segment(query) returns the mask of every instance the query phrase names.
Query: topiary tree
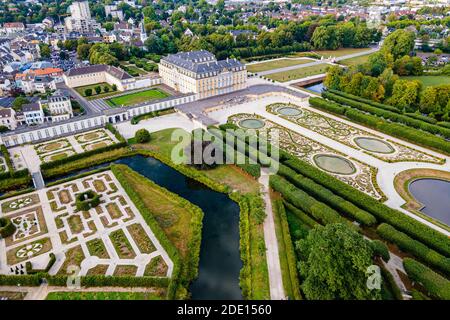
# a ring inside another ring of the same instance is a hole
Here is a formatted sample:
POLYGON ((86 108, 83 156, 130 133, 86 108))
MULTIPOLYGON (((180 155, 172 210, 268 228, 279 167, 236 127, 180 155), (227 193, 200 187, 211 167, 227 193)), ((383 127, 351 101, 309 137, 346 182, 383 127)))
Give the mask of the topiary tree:
POLYGON ((107 86, 103 86, 105 87, 103 89, 105 93, 108 93, 110 90, 111 89, 107 86))
POLYGON ((14 234, 14 233, 16 229, 15 225, 13 224, 9 218, 3 217, 4 218, 0 218, 0 235, 2 238, 6 238, 14 234))
POLYGON ((96 94, 100 94, 102 90, 101 86, 95 86, 94 91, 95 89, 96 94))
POLYGON ((92 96, 92 89, 88 88, 90 89, 86 89, 84 92, 85 96, 92 96))
POLYGON ((145 143, 149 142, 151 137, 149 131, 145 129, 141 129, 137 130, 135 135, 135 139, 137 143, 145 143))
POLYGON ((76 206, 77 210, 82 211, 88 211, 88 210, 97 206, 100 204, 100 195, 99 195, 92 190, 87 190, 87 191, 80 193, 76 195, 76 206))
POLYGON ((366 284, 368 267, 372 265, 373 250, 369 242, 361 235, 347 225, 339 223, 335 223, 321 227, 317 227, 311 230, 306 238, 301 240, 296 243, 296 247, 299 255, 299 271, 304 281, 302 285, 303 290, 307 299, 315 300, 356 299, 360 300, 373 299, 380 299, 380 293, 375 290, 369 290, 366 284))
POLYGON ((112 86, 112 91, 117 91, 117 86, 118 85, 114 84, 112 86))

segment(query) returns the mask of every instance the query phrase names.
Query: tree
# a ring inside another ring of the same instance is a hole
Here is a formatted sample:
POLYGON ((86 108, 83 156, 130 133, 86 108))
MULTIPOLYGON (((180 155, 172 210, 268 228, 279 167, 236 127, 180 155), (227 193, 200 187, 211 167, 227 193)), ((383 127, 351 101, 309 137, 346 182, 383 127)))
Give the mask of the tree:
POLYGON ((90 88, 86 89, 85 89, 84 93, 86 97, 92 96, 92 89, 90 88))
POLYGON ((95 86, 94 91, 95 89, 96 94, 100 94, 102 90, 101 86, 95 86))
POLYGON ((104 86, 104 88, 103 89, 105 93, 108 93, 110 90, 109 86, 104 86))
POLYGON ((386 37, 383 43, 382 50, 392 53, 394 59, 396 59, 403 56, 408 55, 412 52, 414 48, 414 44, 415 36, 413 32, 402 29, 398 29, 386 37))
POLYGON ((6 126, 2 125, 0 125, 0 133, 3 133, 9 130, 10 129, 6 126))
POLYGON ((411 81, 405 80, 397 80, 394 85, 393 90, 392 97, 388 100, 388 104, 390 104, 396 107, 400 110, 406 110, 407 112, 411 112, 415 111, 418 103, 420 88, 421 90, 421 83, 416 80, 411 81))
POLYGON ((49 46, 46 44, 41 44, 39 45, 40 49, 40 56, 45 59, 50 58, 51 54, 51 50, 49 46))
POLYGON ((136 131, 135 135, 135 139, 137 143, 145 143, 149 142, 151 137, 149 131, 145 129, 140 129, 136 131))
POLYGON ((115 84, 113 84, 111 88, 112 88, 112 91, 117 91, 117 85, 115 84))
POLYGON ((89 58, 89 54, 91 47, 91 45, 89 44, 79 44, 77 48, 77 55, 80 60, 88 60, 89 58))
POLYGON ((342 68, 338 66, 330 66, 328 70, 326 76, 324 80, 324 86, 329 89, 340 90, 341 90, 341 86, 340 82, 343 72, 342 68))
POLYGON ((18 111, 20 111, 23 105, 26 104, 30 103, 30 101, 26 98, 22 96, 20 96, 16 98, 12 104, 13 109, 17 112, 18 111))
POLYGON ((367 299, 380 299, 380 294, 376 291, 370 291, 366 284, 368 267, 372 265, 373 250, 369 242, 354 230, 347 225, 337 223, 335 224, 329 224, 323 227, 317 227, 311 230, 306 238, 301 240, 296 243, 296 248, 300 258, 299 267, 299 271, 304 281, 302 287, 306 297, 313 300, 356 299, 366 300, 367 299))

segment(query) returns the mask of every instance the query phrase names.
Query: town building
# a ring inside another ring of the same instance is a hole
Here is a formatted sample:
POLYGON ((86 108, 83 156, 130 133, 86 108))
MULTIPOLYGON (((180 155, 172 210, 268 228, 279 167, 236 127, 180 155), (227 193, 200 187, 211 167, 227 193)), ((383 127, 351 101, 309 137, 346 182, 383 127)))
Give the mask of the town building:
POLYGON ((11 35, 19 33, 25 31, 25 25, 21 22, 12 22, 8 23, 4 23, 2 30, 3 33, 7 35, 11 35))
POLYGON ((71 102, 70 97, 62 95, 54 95, 47 98, 47 100, 40 100, 39 103, 46 114, 46 115, 51 122, 60 122, 69 119, 73 117, 73 111, 71 102))
POLYGON ((199 99, 227 93, 247 88, 247 70, 245 65, 235 59, 217 60, 213 54, 204 50, 199 51, 183 52, 175 54, 171 54, 161 59, 159 65, 159 72, 163 83, 183 93, 195 93, 199 99))
POLYGON ((75 1, 69 6, 69 10, 71 14, 71 16, 64 19, 65 26, 68 32, 77 31, 77 32, 86 33, 92 32, 101 27, 99 23, 97 23, 95 19, 92 19, 89 7, 88 1, 75 1))
POLYGON ((22 111, 18 118, 21 122, 23 122, 28 125, 35 125, 44 123, 45 117, 45 115, 42 106, 38 103, 30 103, 22 106, 22 111))
POLYGON ((107 83, 112 86, 115 85, 118 91, 123 91, 144 88, 160 83, 159 79, 148 77, 135 78, 123 70, 114 66, 104 65, 93 65, 89 66, 74 68, 65 73, 63 77, 66 85, 71 88, 103 83, 107 83))
POLYGON ((4 126, 8 128, 10 130, 15 130, 17 127, 16 113, 15 113, 14 109, 10 108, 6 108, 0 107, 0 126, 4 126))

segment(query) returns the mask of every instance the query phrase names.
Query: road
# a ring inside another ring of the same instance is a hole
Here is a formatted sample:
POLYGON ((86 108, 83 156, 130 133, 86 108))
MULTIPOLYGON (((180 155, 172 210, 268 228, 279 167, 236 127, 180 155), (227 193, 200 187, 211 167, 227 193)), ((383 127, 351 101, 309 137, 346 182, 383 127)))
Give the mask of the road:
POLYGON ((92 115, 101 113, 101 110, 99 110, 92 105, 92 103, 83 97, 77 92, 71 88, 67 87, 64 82, 61 82, 57 84, 57 89, 58 89, 63 93, 66 95, 70 96, 74 99, 79 102, 82 107, 84 108, 86 116, 87 115, 92 115))

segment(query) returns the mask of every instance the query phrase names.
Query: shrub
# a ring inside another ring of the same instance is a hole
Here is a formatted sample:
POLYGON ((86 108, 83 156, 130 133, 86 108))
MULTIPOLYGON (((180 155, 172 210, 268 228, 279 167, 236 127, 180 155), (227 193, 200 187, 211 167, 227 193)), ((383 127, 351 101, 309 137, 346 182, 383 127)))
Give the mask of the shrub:
POLYGON ((104 86, 104 88, 103 89, 105 93, 108 93, 110 90, 109 86, 104 86))
POLYGON ((359 208, 352 203, 335 194, 331 191, 310 179, 305 177, 284 165, 280 164, 278 174, 282 176, 297 187, 305 191, 310 195, 323 202, 347 216, 352 218, 365 225, 369 226, 376 223, 376 218, 369 213, 359 208))
POLYGON ((443 277, 424 265, 414 260, 406 257, 403 261, 404 268, 410 279, 419 283, 427 290, 429 294, 437 298, 444 300, 450 300, 450 281, 443 277))
POLYGON ((381 223, 377 229, 377 233, 383 238, 396 244, 399 248, 412 254, 419 259, 431 266, 439 269, 447 274, 450 274, 450 259, 443 256, 420 242, 413 239, 407 235, 397 230, 391 226, 385 223, 381 223))
POLYGON ((386 222, 404 232, 415 239, 420 241, 447 256, 450 256, 450 239, 441 233, 402 213, 383 204, 366 194, 350 186, 336 178, 305 162, 299 159, 289 155, 283 154, 285 164, 299 173, 334 192, 334 193, 351 202, 360 208, 372 214, 379 220, 386 222))
POLYGON ((16 229, 15 225, 12 223, 10 219, 6 217, 2 217, 1 219, 0 217, 0 235, 2 238, 6 238, 14 234, 14 233, 16 229))
POLYGON ((145 129, 140 129, 136 131, 135 135, 135 139, 137 143, 146 143, 150 141, 150 133, 145 129))
POLYGON ((95 86, 95 88, 94 89, 97 95, 101 93, 102 89, 101 86, 95 86))
POLYGON ((92 96, 92 89, 88 88, 90 89, 85 89, 84 93, 86 97, 92 96))
POLYGON ((318 201, 303 191, 297 188, 279 175, 272 175, 270 178, 270 186, 276 191, 280 192, 285 199, 295 206, 299 208, 324 224, 335 223, 351 224, 351 223, 342 218, 337 212, 323 203, 318 201))
POLYGON ((77 210, 82 211, 88 211, 88 210, 97 206, 100 204, 100 195, 96 193, 92 190, 88 190, 83 192, 76 195, 76 206, 77 210))
POLYGON ((388 248, 385 243, 379 240, 374 240, 370 242, 374 252, 374 255, 379 256, 385 261, 388 262, 390 258, 390 254, 388 248))
POLYGON ((112 91, 115 91, 113 92, 117 91, 117 85, 115 84, 113 84, 111 88, 112 88, 112 91))

